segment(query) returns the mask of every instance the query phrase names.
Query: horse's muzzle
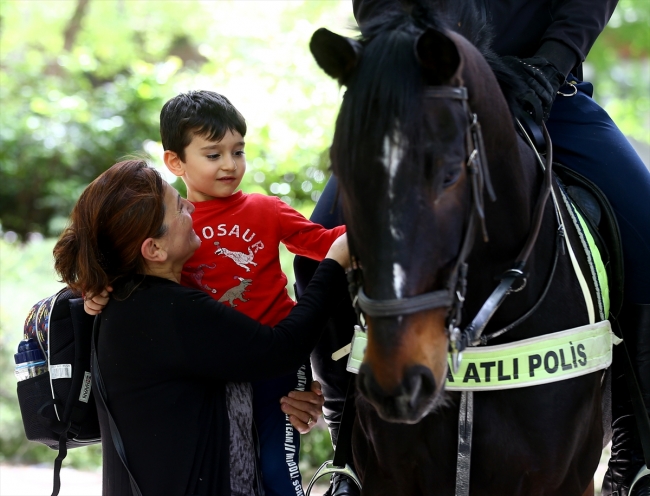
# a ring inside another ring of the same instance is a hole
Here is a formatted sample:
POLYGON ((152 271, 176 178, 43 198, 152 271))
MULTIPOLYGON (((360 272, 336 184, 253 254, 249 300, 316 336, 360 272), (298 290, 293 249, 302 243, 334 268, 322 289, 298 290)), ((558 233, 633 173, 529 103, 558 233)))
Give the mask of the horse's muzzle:
POLYGON ((382 419, 392 422, 407 423, 416 423, 420 420, 434 408, 440 395, 436 393, 436 381, 430 369, 421 365, 412 365, 406 371, 402 381, 392 392, 386 392, 377 382, 369 365, 365 363, 361 365, 357 381, 357 385, 361 393, 375 408, 382 419))

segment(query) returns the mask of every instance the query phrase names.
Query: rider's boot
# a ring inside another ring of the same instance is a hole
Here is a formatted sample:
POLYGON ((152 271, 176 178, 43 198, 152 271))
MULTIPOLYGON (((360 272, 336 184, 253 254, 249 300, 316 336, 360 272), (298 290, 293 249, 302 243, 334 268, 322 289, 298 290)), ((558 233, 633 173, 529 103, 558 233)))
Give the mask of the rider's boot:
POLYGON ((331 479, 330 486, 323 496, 359 496, 360 492, 355 483, 349 478, 341 474, 334 474, 331 479))
MULTIPOLYGON (((630 494, 630 488, 640 470, 645 466, 640 437, 622 366, 625 361, 623 344, 615 347, 614 363, 612 369, 612 447, 609 465, 603 483, 602 496, 650 496, 650 476, 645 476, 634 485, 634 494, 630 494)), ((645 405, 646 414, 650 416, 650 304, 625 304, 621 312, 620 321, 626 341, 625 345, 630 355, 645 405)))

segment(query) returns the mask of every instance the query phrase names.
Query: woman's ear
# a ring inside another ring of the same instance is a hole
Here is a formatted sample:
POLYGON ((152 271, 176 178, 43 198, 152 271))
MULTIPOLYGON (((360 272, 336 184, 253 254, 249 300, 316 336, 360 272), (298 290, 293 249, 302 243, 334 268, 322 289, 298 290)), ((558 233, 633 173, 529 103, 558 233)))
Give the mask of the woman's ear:
POLYGON ((163 156, 163 160, 167 168, 175 175, 179 177, 183 176, 185 172, 183 163, 178 154, 170 150, 165 150, 163 156))
POLYGON ((165 249, 160 244, 159 240, 152 238, 148 238, 141 244, 141 253, 144 259, 151 262, 162 262, 166 261, 167 257, 167 253, 165 249))

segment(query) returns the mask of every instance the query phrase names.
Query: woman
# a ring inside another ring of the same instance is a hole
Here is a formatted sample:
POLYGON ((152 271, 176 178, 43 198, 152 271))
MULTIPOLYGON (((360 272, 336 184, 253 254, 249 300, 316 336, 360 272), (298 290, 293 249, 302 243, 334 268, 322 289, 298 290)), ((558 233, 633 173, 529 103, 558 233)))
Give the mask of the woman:
MULTIPOLYGON (((201 243, 192 228, 192 206, 143 161, 124 161, 113 166, 87 187, 72 212, 71 223, 54 248, 55 267, 65 284, 85 294, 100 294, 108 285, 114 288, 112 300, 101 313, 101 327, 98 342, 98 359, 108 399, 107 404, 122 436, 129 468, 144 495, 258 495, 250 405, 237 399, 243 382, 274 377, 302 365, 320 336, 322 326, 346 284, 342 267, 348 262, 347 241, 343 236, 335 242, 314 276, 314 280, 288 317, 274 328, 266 327, 198 291, 179 285, 182 266, 201 243)), ((105 496, 130 494, 129 478, 113 447, 105 414, 100 410, 103 443, 105 496)))

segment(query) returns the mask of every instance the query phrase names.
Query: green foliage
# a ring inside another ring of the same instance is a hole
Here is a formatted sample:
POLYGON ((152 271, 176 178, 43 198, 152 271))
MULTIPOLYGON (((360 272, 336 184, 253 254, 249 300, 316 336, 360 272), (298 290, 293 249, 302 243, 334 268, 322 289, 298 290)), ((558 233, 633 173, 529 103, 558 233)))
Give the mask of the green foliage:
POLYGON ((650 143, 650 4, 647 0, 620 0, 609 23, 588 55, 585 73, 586 79, 593 82, 595 88, 594 97, 609 113, 623 133, 649 145, 650 143))
POLYGON ((319 425, 310 431, 308 434, 301 436, 301 447, 300 458, 301 470, 309 469, 313 467, 317 468, 326 460, 331 460, 334 454, 328 429, 319 425))
MULTIPOLYGON (((307 47, 311 34, 321 25, 350 36, 346 28, 354 24, 349 1, 226 1, 174 0, 158 2, 127 0, 3 0, 0 4, 0 231, 14 231, 25 241, 33 231, 49 236, 59 233, 82 189, 105 169, 128 154, 146 154, 163 171, 157 116, 163 103, 182 90, 209 89, 225 94, 246 117, 249 129, 246 137, 248 168, 242 187, 247 191, 278 195, 308 216, 329 175, 328 149, 340 96, 338 85, 316 67, 307 47)), ((25 441, 16 402, 12 355, 21 335, 24 318, 32 304, 60 288, 52 269, 52 240, 22 245, 0 241, 0 460, 52 462, 54 451, 25 441)), ((650 49, 650 3, 646 0, 620 0, 613 18, 589 54, 586 75, 596 85, 596 97, 626 134, 650 144, 650 73, 647 68, 650 49)), ((302 440, 303 465, 318 465, 332 454, 328 432, 316 429, 302 440)), ((68 461, 77 466, 99 464, 99 446, 71 450, 68 461)), ((292 284, 291 255, 282 250, 282 265, 292 284)), ((184 183, 169 175, 165 176, 184 194, 184 183)))
POLYGON ((109 166, 128 155, 150 155, 154 164, 163 169, 157 119, 163 103, 181 90, 210 89, 223 93, 242 111, 249 124, 247 152, 249 171, 242 186, 248 191, 275 194, 305 213, 310 212, 325 183, 328 165, 327 151, 338 100, 337 85, 318 69, 307 49, 309 37, 319 25, 349 25, 351 13, 339 3, 323 2, 258 3, 181 1, 157 2, 76 0, 64 2, 7 0, 0 5, 2 61, 0 68, 0 141, 0 220, 5 231, 15 231, 23 241, 31 231, 53 236, 60 232, 75 200, 86 185, 109 166))

